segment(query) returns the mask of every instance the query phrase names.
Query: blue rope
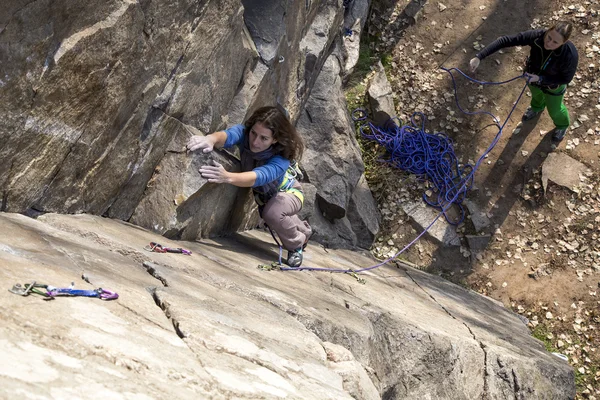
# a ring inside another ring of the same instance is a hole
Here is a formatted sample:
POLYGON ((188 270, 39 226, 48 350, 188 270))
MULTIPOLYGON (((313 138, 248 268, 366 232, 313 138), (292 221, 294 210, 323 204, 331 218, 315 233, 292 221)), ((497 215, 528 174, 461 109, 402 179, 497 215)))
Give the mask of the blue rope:
MULTIPOLYGON (((359 129, 363 137, 376 141, 386 149, 390 155, 390 159, 384 161, 399 169, 414 174, 421 179, 431 182, 434 189, 432 195, 423 194, 424 201, 429 205, 441 211, 449 223, 457 225, 463 221, 465 213, 461 204, 467 192, 473 184, 472 166, 468 164, 461 167, 455 154, 452 139, 440 132, 431 134, 425 131, 426 116, 421 113, 414 113, 411 118, 411 124, 402 126, 388 122, 382 129, 369 122, 362 125, 359 129), (445 211, 451 204, 456 204, 460 210, 458 221, 452 221, 445 211), (420 127, 417 120, 421 122, 420 127)), ((366 120, 366 115, 352 116, 355 121, 366 120)))
MULTIPOLYGON (((296 268, 286 267, 279 267, 284 271, 322 271, 340 273, 356 273, 368 271, 381 267, 397 257, 409 248, 427 232, 435 223, 458 199, 463 197, 468 187, 472 184, 475 173, 483 161, 499 141, 504 129, 527 87, 529 79, 527 81, 502 125, 499 124, 499 119, 491 113, 486 111, 480 111, 470 112, 463 109, 460 105, 458 98, 458 91, 453 71, 456 71, 469 80, 482 85, 500 85, 525 77, 523 75, 501 82, 488 82, 475 80, 456 68, 449 69, 442 67, 441 69, 448 73, 451 77, 453 85, 455 100, 458 107, 462 112, 468 115, 486 114, 494 120, 494 126, 498 127, 498 132, 488 147, 473 166, 465 166, 462 171, 454 170, 456 172, 462 172, 460 183, 452 183, 452 190, 447 191, 441 211, 428 226, 407 245, 391 257, 375 265, 356 270, 309 267, 300 267, 296 268)), ((445 172, 457 165, 453 162, 448 162, 445 152, 443 157, 437 157, 444 160, 444 165, 441 169, 445 172)), ((414 134, 413 130, 418 130, 413 116, 411 120, 412 126, 404 127, 404 130, 414 134)), ((428 165, 420 155, 411 165, 428 165)), ((383 137, 378 128, 371 131, 374 136, 379 138, 383 137)), ((420 134, 435 136, 446 136, 443 134, 426 134, 422 128, 420 134)), ((436 151, 441 148, 435 140, 431 139, 436 151)), ((391 119, 385 127, 391 129, 393 121, 398 119, 391 119)), ((394 138, 399 138, 400 145, 403 138, 401 134, 397 134, 394 138)), ((428 143, 427 139, 420 138, 419 144, 428 143)), ((416 113, 422 117, 422 127, 424 126, 425 118, 423 114, 416 113)), ((424 155, 430 154, 431 150, 423 148, 424 155)), ((354 117, 361 118, 360 114, 352 113, 354 117)), ((396 126, 396 132, 403 129, 396 126)), ((358 111, 364 114, 364 110, 358 111)), ((392 149, 396 148, 395 144, 392 149)))

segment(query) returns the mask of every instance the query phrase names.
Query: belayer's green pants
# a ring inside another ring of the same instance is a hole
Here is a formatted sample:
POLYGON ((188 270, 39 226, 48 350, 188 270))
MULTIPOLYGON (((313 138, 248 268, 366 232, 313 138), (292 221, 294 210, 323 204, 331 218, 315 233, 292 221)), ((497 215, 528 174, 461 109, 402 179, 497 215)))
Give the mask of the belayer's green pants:
POLYGON ((529 84, 529 86, 532 96, 530 107, 533 111, 540 112, 546 108, 557 129, 564 129, 570 126, 569 112, 563 102, 564 94, 554 95, 551 93, 559 93, 565 90, 566 85, 562 85, 553 90, 547 89, 546 93, 538 87, 529 84))

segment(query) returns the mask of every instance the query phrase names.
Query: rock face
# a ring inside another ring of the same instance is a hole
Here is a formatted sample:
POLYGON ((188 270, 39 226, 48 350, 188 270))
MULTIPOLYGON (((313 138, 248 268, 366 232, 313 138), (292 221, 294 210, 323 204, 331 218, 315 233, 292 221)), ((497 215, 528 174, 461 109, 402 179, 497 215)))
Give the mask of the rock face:
POLYGON ((306 179, 317 188, 313 202, 309 202, 307 213, 315 232, 314 236, 316 240, 327 245, 337 247, 349 244, 368 248, 378 230, 378 214, 375 203, 369 190, 365 191, 366 182, 363 177, 364 167, 355 137, 354 127, 347 109, 343 92, 341 88, 342 70, 339 46, 328 58, 323 67, 304 110, 298 121, 297 128, 302 135, 308 138, 302 164, 306 179))
MULTIPOLYGON (((17 214, 0 213, 0 280, 4 288, 0 292, 0 384, 0 398, 16 398, 24 393, 37 398, 90 397, 168 399, 282 398, 309 399, 574 399, 574 372, 567 363, 547 352, 516 315, 487 298, 417 270, 385 266, 360 275, 367 281, 363 285, 349 275, 314 271, 266 271, 255 268, 278 257, 266 233, 252 231, 230 238, 197 242, 173 242, 149 231, 112 219, 86 215, 66 216, 47 213, 36 220, 17 214), (48 302, 35 294, 24 297, 7 292, 13 284, 34 281, 61 287, 75 281, 75 288, 86 289, 101 287, 119 292, 119 299, 111 301, 78 297, 60 297, 48 302), (142 249, 151 241, 192 250, 192 256, 147 252, 142 249), (84 274, 89 282, 78 279, 84 274)), ((368 267, 376 262, 357 253, 323 249, 310 245, 305 254, 305 266, 340 269, 368 267)))
POLYGON ((350 73, 354 68, 358 62, 360 49, 360 38, 369 14, 370 0, 352 0, 348 5, 345 12, 344 21, 343 50, 345 57, 345 64, 344 69, 346 74, 350 73))
POLYGON ((38 210, 68 213, 86 212, 127 218, 131 216, 154 170, 172 139, 161 127, 165 118, 172 116, 209 132, 222 124, 222 118, 240 82, 244 68, 254 57, 243 22, 243 8, 237 0, 206 3, 188 1, 173 3, 149 2, 82 2, 76 7, 66 1, 31 3, 24 7, 14 2, 14 9, 5 10, 12 17, 1 34, 0 62, 6 74, 0 93, 5 100, 0 104, 2 142, 0 175, 3 191, 3 209, 19 211, 32 207, 38 210), (119 208, 110 210, 116 202, 119 208))
MULTIPOLYGON (((339 36, 345 13, 341 0, 294 2, 242 0, 157 2, 145 1, 71 2, 62 0, 27 3, 9 1, 0 20, 0 116, 0 164, 1 210, 19 212, 34 211, 68 213, 90 213, 130 221, 171 237, 192 239, 235 231, 251 226, 257 217, 239 212, 253 209, 246 191, 203 184, 196 170, 206 157, 182 154, 188 125, 209 133, 239 122, 259 106, 279 104, 287 109, 294 123, 302 113, 321 70, 339 36), (209 211, 218 208, 223 215, 216 218, 209 211)), ((326 198, 341 185, 346 189, 344 206, 345 208, 360 175, 342 178, 316 184, 319 199, 326 198)), ((235 170, 236 161, 224 153, 214 157, 228 159, 227 165, 235 170)), ((356 244, 356 234, 344 244, 356 244)), ((313 134, 305 136, 306 142, 313 142, 313 134)), ((366 243, 369 236, 361 236, 359 241, 366 243)), ((350 139, 345 146, 356 146, 350 139)))

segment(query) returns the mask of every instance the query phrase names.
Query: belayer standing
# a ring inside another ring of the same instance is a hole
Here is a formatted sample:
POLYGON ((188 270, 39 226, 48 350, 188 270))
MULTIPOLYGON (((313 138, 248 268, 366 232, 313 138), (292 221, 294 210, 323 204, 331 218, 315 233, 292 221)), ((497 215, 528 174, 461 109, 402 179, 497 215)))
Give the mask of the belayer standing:
POLYGON ((471 71, 474 72, 484 58, 503 48, 515 46, 530 46, 531 50, 526 63, 525 77, 529 79, 529 86, 532 96, 530 106, 522 117, 523 122, 533 119, 546 108, 555 125, 552 136, 552 140, 558 142, 563 139, 570 124, 569 113, 563 101, 567 86, 574 77, 578 62, 578 53, 573 43, 569 41, 572 31, 572 25, 567 22, 558 22, 547 30, 541 29, 522 32, 515 35, 500 37, 480 51, 470 62, 471 71))
POLYGON ((262 107, 255 111, 244 125, 236 125, 228 129, 204 136, 198 135, 192 136, 186 146, 189 151, 202 150, 205 154, 217 147, 229 148, 237 144, 240 148, 241 162, 241 173, 229 172, 220 164, 202 166, 199 170, 202 176, 212 183, 227 183, 240 187, 252 187, 255 199, 259 207, 259 211, 266 224, 280 236, 283 247, 288 250, 287 264, 292 267, 299 267, 302 262, 302 253, 312 233, 310 225, 305 221, 300 220, 297 214, 302 208, 304 198, 300 184, 295 178, 294 167, 291 167, 291 161, 300 159, 305 148, 301 138, 287 117, 277 107, 262 107))

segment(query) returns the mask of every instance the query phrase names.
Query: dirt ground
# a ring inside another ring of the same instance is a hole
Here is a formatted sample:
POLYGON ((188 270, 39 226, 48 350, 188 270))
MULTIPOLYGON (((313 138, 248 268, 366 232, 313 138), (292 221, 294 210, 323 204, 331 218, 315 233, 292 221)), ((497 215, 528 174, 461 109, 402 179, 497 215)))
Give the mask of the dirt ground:
MULTIPOLYGON (((371 60, 381 59, 394 92, 397 115, 406 122, 413 112, 423 111, 428 118, 427 129, 445 133, 453 139, 456 153, 463 162, 473 163, 483 154, 498 132, 498 128, 486 126, 493 122, 489 116, 467 116, 456 107, 451 79, 440 67, 456 67, 468 73, 468 63, 478 49, 500 36, 534 28, 547 27, 557 20, 571 21, 574 26, 573 42, 579 51, 578 72, 564 99, 571 114, 572 126, 564 140, 555 148, 547 134, 554 125, 546 112, 538 118, 518 126, 531 98, 527 90, 508 120, 498 143, 475 173, 475 189, 467 196, 491 221, 490 226, 477 232, 468 218, 459 228, 463 245, 459 247, 444 247, 424 238, 400 256, 422 268, 499 300, 528 319, 533 334, 544 342, 549 350, 567 355, 576 372, 579 398, 600 398, 600 336, 597 331, 600 320, 600 240, 600 106, 598 74, 600 63, 599 5, 597 0, 581 2, 530 0, 451 0, 427 2, 413 21, 402 17, 407 1, 374 1, 368 23, 368 37, 362 40, 371 60), (581 188, 574 191, 550 183, 545 193, 541 186, 541 166, 551 152, 562 152, 586 165, 590 170, 580 178, 581 188), (468 248, 467 235, 490 236, 489 244, 479 250, 468 248)), ((425 189, 422 183, 377 161, 383 154, 380 147, 362 142, 368 178, 383 214, 382 231, 373 249, 375 255, 383 259, 395 253, 415 237, 417 232, 399 205, 404 199, 420 197, 425 189)), ((469 110, 481 109, 494 113, 503 124, 526 83, 522 79, 502 85, 481 86, 457 76, 458 99, 462 107, 469 110)), ((473 77, 485 81, 504 81, 522 74, 522 67, 529 47, 504 49, 485 59, 473 77)), ((361 104, 359 87, 369 78, 368 72, 350 79, 350 104, 361 104)))

